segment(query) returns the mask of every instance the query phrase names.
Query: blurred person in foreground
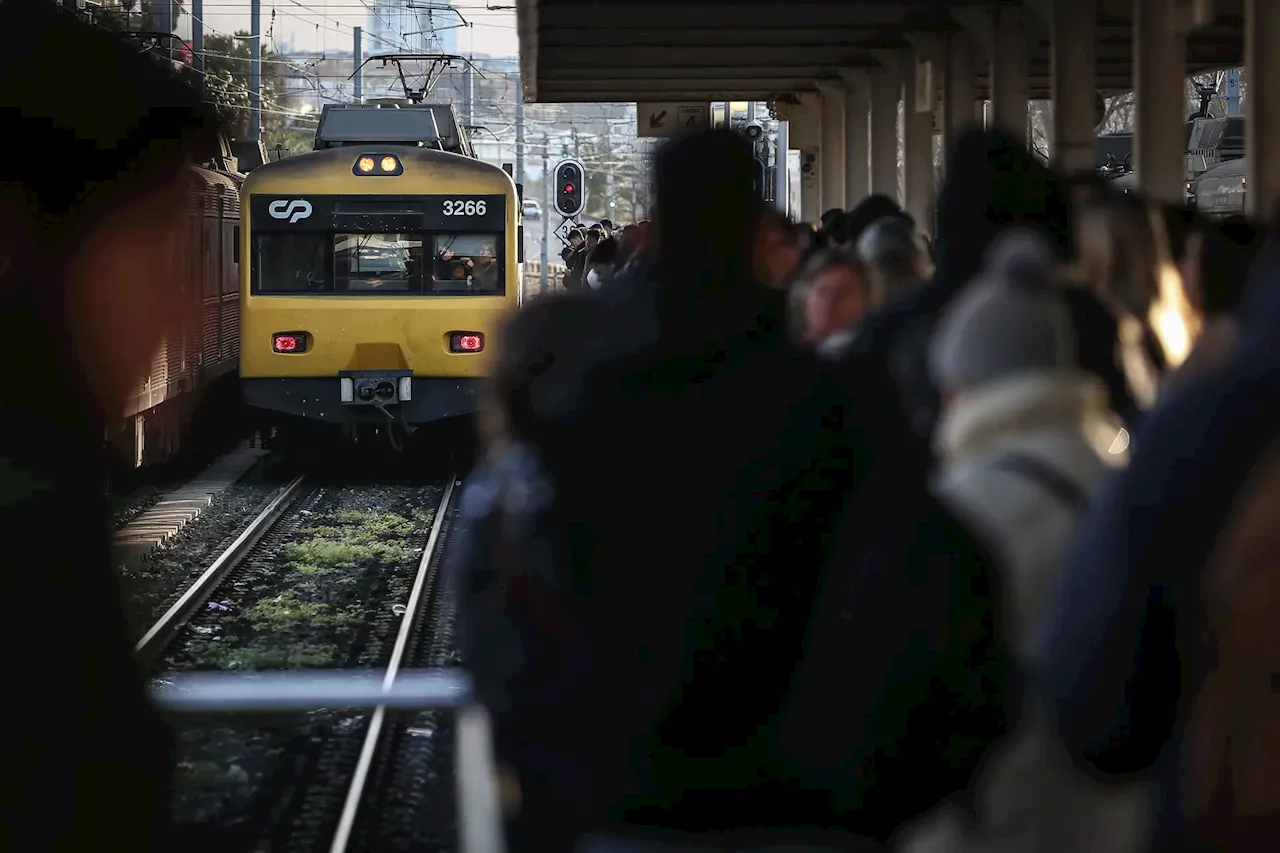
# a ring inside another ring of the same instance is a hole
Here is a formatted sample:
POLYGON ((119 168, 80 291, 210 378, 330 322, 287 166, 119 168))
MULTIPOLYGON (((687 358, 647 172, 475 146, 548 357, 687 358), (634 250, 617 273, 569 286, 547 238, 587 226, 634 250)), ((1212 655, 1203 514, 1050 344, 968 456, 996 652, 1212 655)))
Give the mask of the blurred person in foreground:
MULTIPOLYGON (((1034 159, 1021 144, 1002 133, 974 129, 962 135, 948 156, 946 175, 938 200, 934 274, 928 283, 885 304, 863 322, 857 341, 845 358, 846 378, 854 395, 885 401, 864 422, 869 445, 874 448, 870 485, 864 488, 867 500, 885 512, 893 511, 884 499, 909 481, 923 491, 932 457, 930 442, 941 404, 927 366, 928 342, 938 317, 963 286, 980 270, 982 256, 996 235, 1009 226, 1023 224, 1039 228, 1049 235, 1061 260, 1071 257, 1071 222, 1065 188, 1060 179, 1034 159)), ((874 530, 876 513, 868 512, 863 518, 874 530)))
POLYGON ((1188 310, 1181 282, 1172 263, 1163 220, 1146 200, 1136 196, 1109 192, 1092 194, 1077 205, 1076 222, 1079 245, 1075 266, 1075 284, 1096 299, 1090 308, 1079 306, 1073 308, 1084 332, 1084 344, 1097 353, 1086 360, 1088 364, 1101 363, 1104 348, 1109 349, 1113 363, 1117 363, 1125 389, 1112 389, 1113 399, 1131 431, 1155 401, 1163 375, 1184 358, 1194 340, 1196 320, 1188 310), (1106 307, 1109 318, 1095 310, 1099 299, 1106 307), (1116 322, 1112 338, 1111 318, 1116 322))
POLYGON ((791 284, 809 246, 798 237, 795 228, 781 215, 769 209, 762 212, 752 250, 756 277, 766 286, 779 291, 786 290, 791 284))
POLYGON ((847 212, 847 239, 850 244, 856 245, 865 230, 873 224, 885 218, 899 219, 915 232, 916 224, 911 216, 905 212, 895 200, 885 194, 877 193, 867 196, 847 212))
POLYGON ((169 67, 108 32, 84 23, 54 4, 34 1, 0 3, 0 97, 10 130, 40 152, 38 165, 23 157, 6 158, 0 185, 0 294, 5 364, 39 378, 40 391, 33 394, 25 383, 6 383, 2 403, 7 451, 1 538, 12 552, 4 567, 4 602, 32 616, 2 620, 9 663, 14 699, 3 739, 0 848, 25 851, 102 849, 104 839, 124 850, 166 850, 170 772, 167 736, 145 697, 109 556, 101 442, 107 415, 122 411, 128 394, 143 377, 162 334, 179 321, 188 234, 181 175, 195 152, 216 152, 216 129, 193 88, 177 79, 169 67), (81 86, 86 67, 109 97, 68 98, 81 86), (74 64, 49 63, 49 56, 75 56, 74 64))
POLYGON ((849 221, 847 212, 839 208, 833 208, 822 213, 818 230, 821 247, 830 248, 839 248, 848 242, 849 236, 848 227, 849 221))
POLYGON ((784 296, 755 278, 752 248, 764 210, 751 191, 752 158, 749 144, 732 131, 715 131, 688 137, 665 148, 657 162, 656 254, 645 287, 618 287, 589 334, 610 345, 607 356, 584 359, 582 375, 559 385, 562 405, 538 446, 559 524, 547 530, 560 544, 553 598, 559 618, 553 655, 525 651, 522 663, 557 687, 543 705, 534 693, 512 696, 510 713, 544 720, 518 769, 524 793, 521 836, 512 849, 563 850, 590 830, 715 832, 760 825, 832 822, 822 795, 787 787, 793 771, 769 733, 801 653, 815 585, 831 544, 829 535, 848 489, 839 390, 824 378, 819 364, 788 344, 783 325, 784 296), (626 349, 615 348, 624 328, 626 349))
POLYGON ((912 291, 928 282, 934 272, 929 250, 922 238, 908 219, 897 216, 887 216, 877 220, 863 230, 855 246, 855 250, 867 269, 883 299, 892 300, 912 291))
POLYGON ((555 294, 535 301, 506 322, 479 410, 482 456, 469 477, 460 503, 463 520, 451 570, 459 592, 459 642, 464 664, 476 679, 477 694, 494 719, 494 748, 510 842, 515 849, 556 849, 540 832, 545 796, 537 775, 529 775, 549 760, 540 750, 540 731, 557 721, 566 684, 580 677, 570 647, 563 641, 572 634, 565 602, 571 585, 565 536, 570 520, 556 514, 555 491, 539 452, 564 405, 573 405, 575 378, 583 372, 584 332, 598 325, 603 303, 588 294, 555 294))
MULTIPOLYGON (((1064 554, 1093 495, 1126 457, 1102 381, 1078 367, 1073 322, 1057 285, 1051 250, 1035 232, 1010 231, 993 244, 986 270, 945 312, 932 343, 930 364, 944 396, 944 411, 935 440, 942 458, 934 489, 973 533, 991 545, 1006 585, 1007 630, 1002 640, 1023 670, 1033 664, 1033 639, 1042 628, 1050 598, 1057 592, 1064 554)), ((1146 822, 1142 785, 1113 791, 1078 773, 1046 724, 1040 704, 1028 701, 1013 735, 993 747, 975 785, 975 819, 971 823, 950 807, 929 814, 904 833, 898 849, 918 853, 940 850, 1140 853, 1146 822)))
POLYGON ((1276 567, 1280 554, 1280 526, 1274 522, 1280 495, 1280 353, 1274 333, 1280 322, 1280 247, 1272 240, 1258 260, 1240 320, 1240 341, 1226 361, 1159 400, 1143 425, 1126 471, 1103 492, 1084 526, 1064 572, 1064 585, 1037 654, 1054 727, 1077 763, 1101 779, 1120 785, 1138 775, 1154 775, 1158 787, 1155 848, 1162 851, 1246 851, 1272 849, 1280 829, 1280 779, 1275 758, 1280 752, 1280 714, 1273 679, 1280 663, 1274 639, 1280 615, 1276 567))
POLYGON ((804 339, 822 358, 836 360, 852 342, 858 322, 873 309, 877 301, 867 271, 858 258, 847 250, 825 249, 810 258, 801 274, 796 286, 803 294, 804 339))
POLYGON ((1200 222, 1188 237, 1186 251, 1180 263, 1180 270, 1190 301, 1203 318, 1202 331, 1186 360, 1170 378, 1171 384, 1182 385, 1192 378, 1213 370, 1228 359, 1238 342, 1240 331, 1240 311, 1244 303, 1253 265, 1264 245, 1268 231, 1242 217, 1231 217, 1219 223, 1200 222))
POLYGON ((1048 236, 1059 264, 1070 256, 1071 232, 1065 193, 1056 177, 1033 159, 1019 143, 1000 133, 972 130, 962 136, 950 154, 937 217, 937 270, 929 283, 867 315, 838 368, 852 406, 849 429, 860 476, 843 517, 839 543, 815 601, 804 660, 782 721, 788 753, 806 766, 808 784, 821 784, 850 830, 887 840, 900 824, 965 791, 987 748, 1008 733, 1011 721, 1007 699, 1016 670, 998 639, 1003 629, 1003 582, 994 555, 930 492, 931 444, 941 402, 928 366, 928 352, 937 319, 980 269, 986 248, 1005 229, 1015 225, 1036 227, 1048 236))

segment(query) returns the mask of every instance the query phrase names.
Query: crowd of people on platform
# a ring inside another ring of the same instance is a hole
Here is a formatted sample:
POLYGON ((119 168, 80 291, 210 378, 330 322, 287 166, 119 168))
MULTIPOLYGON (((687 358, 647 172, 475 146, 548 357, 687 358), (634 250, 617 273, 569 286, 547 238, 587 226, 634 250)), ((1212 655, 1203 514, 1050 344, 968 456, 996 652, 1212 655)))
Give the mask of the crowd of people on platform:
POLYGON ((566 244, 560 253, 566 267, 560 283, 567 292, 579 292, 586 289, 597 290, 609 283, 615 270, 623 266, 643 240, 650 223, 646 220, 615 225, 611 220, 606 219, 589 226, 576 225, 569 229, 566 244))
POLYGON ((493 716, 506 790, 520 791, 509 817, 513 850, 617 849, 599 836, 691 833, 724 850, 747 828, 789 850, 804 826, 825 849, 976 851, 1260 850, 1280 834, 1280 701, 1272 687, 1280 652, 1273 639, 1280 621, 1280 501, 1280 352, 1270 338, 1280 318, 1280 260, 1269 225, 1237 219, 1215 221, 1112 189, 1094 175, 1058 175, 1002 134, 974 128, 949 153, 934 223, 919 223, 881 194, 797 226, 752 195, 750 147, 728 131, 675 141, 659 157, 654 224, 631 252, 610 255, 598 287, 539 300, 510 322, 486 404, 484 455, 465 492, 466 535, 457 565, 466 634, 464 657, 493 716))
MULTIPOLYGON (((1041 166, 1016 140, 975 128, 949 150, 934 223, 913 222, 892 199, 874 196, 813 226, 793 224, 752 193, 752 150, 737 134, 710 131, 671 143, 658 158, 655 220, 598 239, 583 259, 586 287, 531 302, 498 339, 481 415, 482 459, 466 480, 450 579, 458 593, 462 659, 493 719, 509 845, 515 851, 709 849, 964 851, 1260 851, 1280 837, 1280 571, 1280 346, 1280 246, 1269 222, 1210 221, 1041 166)), ((0 96, 22 138, 39 139, 42 168, 11 158, 0 182, 0 346, 22 381, 4 385, 3 537, 11 552, 2 576, 12 711, 1 742, 0 847, 12 850, 171 850, 168 735, 143 691, 108 555, 101 447, 106 413, 118 411, 178 314, 191 235, 176 187, 197 152, 217 149, 217 119, 197 93, 124 42, 48 2, 0 2, 0 96), (85 66, 111 99, 66 99, 85 66)))

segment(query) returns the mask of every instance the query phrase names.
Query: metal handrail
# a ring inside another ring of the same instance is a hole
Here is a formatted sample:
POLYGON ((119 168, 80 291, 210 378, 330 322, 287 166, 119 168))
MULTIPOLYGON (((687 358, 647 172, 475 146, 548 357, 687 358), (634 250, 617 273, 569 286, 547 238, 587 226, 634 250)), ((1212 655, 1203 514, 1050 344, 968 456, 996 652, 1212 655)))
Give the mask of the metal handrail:
POLYGON ((401 670, 391 684, 384 684, 385 674, 382 670, 353 671, 337 669, 246 673, 220 671, 171 673, 158 676, 152 682, 150 692, 153 703, 161 710, 173 714, 278 713, 302 712, 322 708, 336 710, 372 710, 382 705, 392 710, 456 709, 471 703, 473 693, 472 679, 465 672, 449 669, 401 670))

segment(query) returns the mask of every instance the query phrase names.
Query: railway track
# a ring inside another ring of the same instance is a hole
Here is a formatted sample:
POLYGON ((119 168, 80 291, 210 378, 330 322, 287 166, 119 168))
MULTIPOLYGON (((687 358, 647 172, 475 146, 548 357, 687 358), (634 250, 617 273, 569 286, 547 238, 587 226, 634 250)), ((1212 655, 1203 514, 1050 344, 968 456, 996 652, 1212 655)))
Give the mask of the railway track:
MULTIPOLYGON (((458 820, 453 768, 456 729, 454 715, 444 710, 390 712, 384 705, 375 710, 363 744, 359 762, 348 790, 329 853, 353 853, 357 851, 452 851, 456 845, 458 820)), ((454 601, 445 572, 457 517, 457 506, 448 506, 438 516, 382 685, 389 691, 401 669, 438 669, 456 664, 454 638, 454 601)))
POLYGON ((305 476, 298 476, 288 483, 266 508, 253 519, 245 529, 213 562, 143 636, 135 646, 135 654, 145 665, 155 660, 194 613, 220 585, 230 571, 244 559, 271 528, 275 526, 302 494, 305 476))
MULTIPOLYGON (((270 670, 323 667, 384 671, 386 684, 422 657, 422 648, 449 644, 452 613, 440 581, 450 539, 456 479, 434 487, 382 487, 333 489, 300 476, 287 484, 142 637, 135 649, 140 660, 151 670, 270 670)), ((389 764, 382 753, 399 726, 385 707, 371 713, 318 710, 281 719, 214 719, 178 731, 180 760, 175 820, 181 835, 200 849, 308 851, 365 849, 353 833, 379 812, 370 805, 369 792, 382 789, 389 764)), ((452 808, 451 756, 440 752, 432 762, 452 808)), ((440 837, 448 837, 453 825, 441 828, 440 837)))

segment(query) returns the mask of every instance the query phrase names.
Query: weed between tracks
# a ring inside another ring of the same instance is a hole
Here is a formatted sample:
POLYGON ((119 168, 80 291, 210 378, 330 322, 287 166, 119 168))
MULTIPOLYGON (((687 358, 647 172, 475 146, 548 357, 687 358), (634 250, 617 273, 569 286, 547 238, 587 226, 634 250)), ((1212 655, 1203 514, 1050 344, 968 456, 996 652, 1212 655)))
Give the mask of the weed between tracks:
MULTIPOLYGON (((385 664, 439 501, 440 489, 382 487, 374 490, 343 490, 306 502, 301 521, 268 536, 188 626, 181 647, 168 661, 168 669, 272 670, 313 667, 371 667, 385 664)), ((270 849, 310 849, 299 837, 324 833, 296 812, 313 787, 342 789, 351 744, 358 746, 366 719, 360 715, 319 711, 278 724, 234 722, 181 730, 175 816, 179 823, 205 834, 214 829, 224 850, 252 849, 270 838, 270 849)))

